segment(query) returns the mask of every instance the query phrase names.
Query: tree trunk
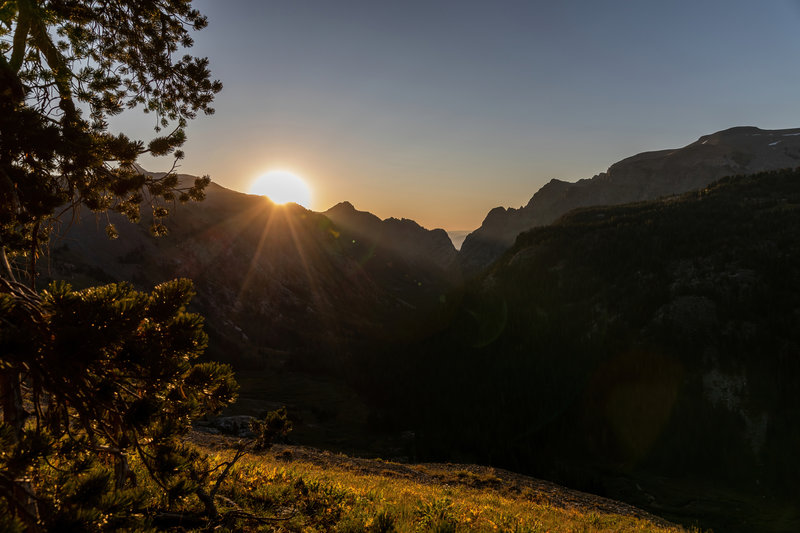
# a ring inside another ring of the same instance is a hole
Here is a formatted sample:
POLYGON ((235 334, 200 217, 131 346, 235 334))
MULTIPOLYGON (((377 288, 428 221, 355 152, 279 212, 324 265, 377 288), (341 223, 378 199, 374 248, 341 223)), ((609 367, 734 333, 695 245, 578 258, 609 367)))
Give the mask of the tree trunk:
MULTIPOLYGON (((39 524, 40 515, 32 484, 27 479, 12 479, 2 476, 0 480, 0 492, 10 507, 12 512, 25 523, 25 531, 29 533, 37 533, 41 531, 39 524)), ((22 402, 20 375, 16 369, 5 369, 0 372, 0 410, 2 410, 3 422, 12 428, 17 442, 21 439, 27 413, 24 410, 22 402)))
POLYGON ((13 429, 17 441, 21 438, 26 416, 22 402, 20 378, 19 372, 14 369, 5 369, 0 372, 0 409, 2 409, 3 421, 13 429))
POLYGON ((39 249, 39 240, 38 240, 40 224, 40 220, 36 218, 32 233, 32 239, 31 243, 29 265, 28 264, 29 283, 31 290, 36 291, 36 277, 37 275, 36 266, 39 249))

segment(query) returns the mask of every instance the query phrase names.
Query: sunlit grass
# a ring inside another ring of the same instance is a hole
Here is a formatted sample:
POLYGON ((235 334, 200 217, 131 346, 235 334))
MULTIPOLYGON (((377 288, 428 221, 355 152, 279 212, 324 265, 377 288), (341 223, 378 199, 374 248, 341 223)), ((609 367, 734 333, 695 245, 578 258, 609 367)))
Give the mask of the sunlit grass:
MULTIPOLYGON (((679 527, 663 527, 646 520, 628 516, 566 509, 548 503, 533 489, 525 488, 517 493, 505 493, 490 487, 475 488, 461 483, 463 477, 482 475, 466 472, 451 472, 451 479, 437 475, 437 483, 427 483, 401 477, 389 469, 378 474, 357 472, 333 465, 320 466, 303 460, 287 460, 265 454, 245 457, 234 469, 220 492, 227 505, 235 505, 252 514, 274 519, 251 525, 253 531, 285 531, 308 532, 327 531, 372 532, 468 531, 489 532, 501 531, 518 532, 632 532, 639 531, 672 532, 685 531, 679 527)), ((229 452, 214 452, 211 461, 227 460, 230 456, 229 452)), ((483 476, 486 483, 492 483, 491 476, 483 476)))
MULTIPOLYGON (((311 456, 284 451, 280 453, 247 454, 232 468, 217 494, 217 504, 224 521, 213 523, 201 518, 179 524, 174 517, 184 512, 189 516, 199 517, 203 508, 196 496, 170 501, 148 476, 140 462, 134 458, 131 462, 151 516, 172 515, 169 527, 180 526, 182 531, 198 531, 212 525, 223 531, 301 532, 306 533, 330 531, 376 533, 461 532, 465 531, 530 533, 539 532, 684 532, 682 527, 664 525, 642 518, 588 509, 566 508, 552 503, 548 495, 531 486, 510 483, 490 472, 423 465, 401 467, 378 460, 370 462, 362 471, 363 462, 355 463, 332 454, 321 453, 311 456)), ((209 450, 209 465, 223 464, 234 456, 233 449, 209 450)), ((57 473, 52 469, 44 469, 52 479, 38 479, 40 483, 53 487, 57 473)), ((223 469, 215 469, 210 480, 212 486, 223 469)))

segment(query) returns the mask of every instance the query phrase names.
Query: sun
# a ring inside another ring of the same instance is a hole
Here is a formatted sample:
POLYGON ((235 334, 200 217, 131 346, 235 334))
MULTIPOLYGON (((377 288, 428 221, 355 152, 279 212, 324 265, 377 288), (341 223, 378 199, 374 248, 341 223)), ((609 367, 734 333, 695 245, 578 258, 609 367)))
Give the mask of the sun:
POLYGON ((277 204, 282 204, 293 202, 309 209, 311 202, 311 191, 303 179, 294 173, 282 170, 272 170, 258 178, 252 183, 249 189, 249 193, 268 197, 272 201, 277 204))

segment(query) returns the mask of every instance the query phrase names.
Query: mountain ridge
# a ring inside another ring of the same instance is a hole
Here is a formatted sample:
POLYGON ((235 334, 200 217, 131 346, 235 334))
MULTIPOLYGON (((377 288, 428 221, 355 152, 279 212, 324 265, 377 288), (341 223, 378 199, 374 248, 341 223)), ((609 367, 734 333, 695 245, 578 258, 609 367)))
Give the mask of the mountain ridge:
POLYGON ((642 152, 623 159, 611 165, 607 170, 592 177, 572 182, 553 179, 539 189, 522 208, 495 208, 489 211, 481 226, 466 238, 458 254, 465 273, 473 274, 489 265, 511 246, 519 233, 534 227, 550 224, 572 209, 597 205, 613 205, 654 199, 699 189, 725 176, 791 168, 800 165, 800 129, 763 130, 752 126, 738 126, 706 135, 681 148, 642 152))
POLYGON ((397 253, 401 253, 417 262, 437 264, 443 271, 456 275, 458 268, 458 253, 446 231, 440 228, 429 230, 423 227, 413 220, 404 218, 399 219, 392 217, 382 220, 372 213, 358 210, 349 201, 339 203, 322 213, 338 225, 366 238, 381 243, 397 253))
MULTIPOLYGON (((234 191, 213 182, 207 187, 204 202, 173 205, 165 221, 169 234, 155 239, 147 230, 154 218, 148 206, 142 205, 142 221, 135 225, 113 212, 101 223, 93 213, 83 210, 77 220, 54 239, 49 260, 40 262, 42 280, 65 279, 78 287, 125 280, 145 288, 179 276, 194 279, 197 292, 194 305, 207 317, 207 325, 217 342, 212 343, 211 356, 238 354, 237 358, 258 361, 260 352, 291 349, 311 357, 324 345, 327 351, 346 353, 365 338, 387 338, 408 333, 408 326, 441 306, 440 297, 453 285, 456 251, 443 231, 430 232, 412 221, 385 222, 373 216, 377 228, 387 227, 396 242, 419 242, 421 252, 406 254, 391 242, 383 242, 381 234, 359 231, 296 204, 276 205, 266 198, 234 191), (120 237, 110 241, 102 229, 108 221, 114 224, 120 237), (307 331, 309 321, 317 324, 314 331, 307 331)), ((194 181, 194 176, 180 175, 181 182, 194 181)))

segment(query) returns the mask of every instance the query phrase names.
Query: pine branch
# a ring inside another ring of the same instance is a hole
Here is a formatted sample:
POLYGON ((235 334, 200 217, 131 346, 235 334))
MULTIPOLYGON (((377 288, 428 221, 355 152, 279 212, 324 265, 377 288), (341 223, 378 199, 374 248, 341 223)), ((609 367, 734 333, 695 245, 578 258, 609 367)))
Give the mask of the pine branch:
POLYGON ((18 14, 19 16, 15 33, 13 39, 13 47, 10 62, 10 66, 15 73, 19 71, 23 63, 24 56, 26 51, 26 43, 30 27, 30 19, 29 14, 25 9, 20 9, 18 14))
POLYGON ((15 515, 21 519, 26 526, 27 533, 38 533, 43 531, 40 525, 40 517, 36 497, 30 488, 30 483, 26 481, 15 480, 8 477, 5 473, 0 471, 0 493, 5 501, 12 507, 15 515))

